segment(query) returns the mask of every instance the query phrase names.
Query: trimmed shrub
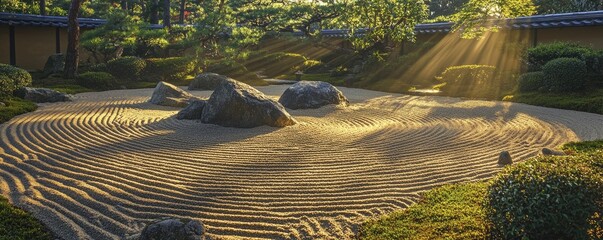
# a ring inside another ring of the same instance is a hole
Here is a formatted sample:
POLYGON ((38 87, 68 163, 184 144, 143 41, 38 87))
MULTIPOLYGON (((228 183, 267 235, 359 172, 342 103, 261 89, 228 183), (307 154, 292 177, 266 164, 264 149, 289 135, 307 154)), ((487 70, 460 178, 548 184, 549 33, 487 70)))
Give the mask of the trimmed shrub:
POLYGON ((603 224, 603 178, 600 155, 578 155, 570 157, 548 157, 531 159, 507 168, 496 177, 489 188, 485 205, 487 218, 493 223, 492 233, 496 238, 505 239, 592 239, 591 232, 600 231, 603 224))
POLYGON ((209 62, 203 72, 209 72, 224 75, 242 82, 252 85, 269 85, 264 80, 259 78, 255 73, 249 71, 246 67, 239 63, 233 61, 224 60, 214 61, 209 62))
POLYGON ((116 80, 111 74, 104 72, 87 72, 79 75, 76 79, 77 83, 82 86, 93 89, 100 90, 106 90, 114 88, 117 84, 116 80))
MULTIPOLYGON (((14 97, 9 97, 1 100, 6 104, 6 107, 0 107, 0 124, 5 122, 9 120, 13 117, 21 114, 33 111, 37 109, 37 105, 30 101, 14 97)), ((0 197, 0 239, 5 239, 1 237, 7 236, 14 237, 13 235, 3 235, 3 226, 5 226, 7 220, 9 224, 10 223, 14 223, 8 225, 14 225, 16 219, 2 219, 2 215, 5 213, 2 207, 2 197, 0 197)), ((23 239, 23 238, 16 238, 14 239, 23 239)), ((25 240, 30 238, 24 238, 25 240)))
POLYGON ((339 66, 331 71, 330 76, 333 77, 339 77, 347 75, 349 72, 349 71, 346 67, 342 66, 339 66))
POLYGON ((107 65, 104 63, 98 63, 100 64, 95 64, 83 65, 78 68, 79 73, 94 72, 108 72, 107 65))
POLYGON ((14 92, 14 89, 12 89, 14 84, 13 80, 8 77, 4 75, 0 75, 0 100, 5 98, 12 93, 13 90, 14 92))
POLYGON ((531 92, 536 91, 543 87, 547 87, 544 75, 544 73, 540 71, 538 72, 530 72, 523 74, 519 77, 518 84, 520 93, 521 92, 531 92))
POLYGON ((106 64, 108 72, 116 78, 122 80, 128 80, 135 81, 139 80, 142 73, 146 66, 146 61, 140 58, 131 56, 124 57, 118 58, 111 60, 106 64))
POLYGON ((497 97, 500 85, 494 84, 496 67, 487 65, 462 65, 460 66, 456 66, 448 67, 437 79, 443 82, 439 89, 443 91, 449 96, 472 97, 484 98, 485 97, 497 97))
POLYGON ((0 64, 0 76, 4 76, 0 81, 0 92, 4 94, 10 95, 14 91, 23 87, 29 86, 32 82, 32 78, 30 74, 26 71, 20 68, 5 64, 0 64))
POLYGON ((92 72, 108 72, 107 65, 108 64, 102 63, 98 63, 100 64, 95 64, 91 66, 90 65, 89 71, 92 72))
POLYGON ((567 92, 583 90, 588 80, 587 69, 585 62, 575 58, 559 58, 549 62, 543 66, 543 73, 546 81, 546 85, 554 92, 567 92))
POLYGON ((352 68, 356 62, 362 60, 361 54, 357 54, 352 51, 341 49, 331 51, 324 55, 318 59, 330 68, 334 68, 340 66, 348 67, 352 68))
POLYGON ((247 68, 241 64, 233 61, 223 60, 216 61, 210 61, 204 70, 204 72, 208 72, 215 73, 227 76, 232 78, 236 78, 238 77, 247 75, 249 72, 247 68))
POLYGON ((316 60, 306 60, 303 65, 299 70, 304 71, 302 72, 310 74, 317 73, 324 73, 328 72, 328 70, 325 65, 321 62, 316 60))
POLYGON ((292 53, 278 52, 262 56, 251 55, 247 61, 245 62, 245 66, 251 71, 258 71, 262 70, 265 75, 269 77, 274 77, 285 74, 290 74, 302 69, 307 59, 303 55, 292 53))
POLYGON ((575 43, 565 42, 554 42, 556 43, 544 44, 528 49, 525 59, 528 65, 528 71, 540 71, 547 62, 560 58, 574 58, 579 59, 585 62, 589 73, 594 74, 600 74, 603 69, 603 52, 595 50, 590 47, 575 43))
POLYGON ((160 81, 164 81, 171 82, 184 79, 187 75, 192 73, 195 69, 196 63, 193 59, 185 57, 173 57, 169 58, 155 58, 147 59, 147 62, 145 70, 142 77, 146 80, 160 81))

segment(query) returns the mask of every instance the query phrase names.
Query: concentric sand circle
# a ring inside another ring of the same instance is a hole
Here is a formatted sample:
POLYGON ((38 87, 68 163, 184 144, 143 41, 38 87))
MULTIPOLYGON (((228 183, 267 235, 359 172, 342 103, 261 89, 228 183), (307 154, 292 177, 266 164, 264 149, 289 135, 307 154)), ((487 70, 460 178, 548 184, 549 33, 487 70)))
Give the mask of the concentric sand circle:
MULTIPOLYGON (((152 90, 125 90, 78 94, 74 102, 46 104, 33 113, 22 115, 0 126, 0 191, 18 205, 27 209, 65 239, 122 239, 139 231, 151 220, 167 216, 193 218, 203 221, 210 236, 227 239, 232 238, 296 239, 303 238, 338 239, 352 238, 363 218, 375 216, 405 207, 417 200, 419 192, 448 183, 485 179, 498 172, 497 155, 506 149, 517 161, 532 156, 542 147, 555 147, 569 141, 603 138, 603 116, 599 115, 500 102, 472 101, 440 97, 418 97, 342 88, 352 104, 346 108, 329 106, 318 109, 289 111, 301 123, 287 128, 260 127, 251 129, 228 128, 173 118, 179 109, 146 104, 152 90)), ((271 86, 258 88, 276 99, 287 86, 271 86)), ((200 91, 194 95, 207 97, 212 92, 200 91)))

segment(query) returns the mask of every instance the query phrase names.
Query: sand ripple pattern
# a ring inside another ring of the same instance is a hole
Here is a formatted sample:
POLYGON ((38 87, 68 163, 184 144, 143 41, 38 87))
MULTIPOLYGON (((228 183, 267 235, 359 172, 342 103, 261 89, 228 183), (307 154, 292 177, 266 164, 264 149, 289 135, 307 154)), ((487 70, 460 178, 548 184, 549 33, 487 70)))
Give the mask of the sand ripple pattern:
MULTIPOLYGON (((447 183, 485 179, 500 171, 495 161, 499 152, 507 149, 516 160, 533 156, 541 147, 554 147, 569 141, 603 138, 603 116, 599 115, 498 102, 472 101, 438 97, 418 97, 342 88, 353 104, 348 109, 330 106, 319 109, 289 111, 301 124, 284 128, 259 127, 252 129, 225 128, 193 121, 178 121, 174 117, 178 109, 151 105, 146 102, 152 90, 125 90, 80 94, 74 102, 43 105, 38 111, 20 116, 0 126, 0 191, 15 203, 31 211, 64 239, 122 239, 140 230, 150 220, 166 216, 195 218, 204 222, 211 236, 221 239, 346 239, 353 238, 362 219, 404 208, 416 201, 420 192, 447 183)), ((284 85, 259 88, 276 99, 284 90, 284 85)), ((200 91, 193 94, 208 97, 210 92, 200 91)))

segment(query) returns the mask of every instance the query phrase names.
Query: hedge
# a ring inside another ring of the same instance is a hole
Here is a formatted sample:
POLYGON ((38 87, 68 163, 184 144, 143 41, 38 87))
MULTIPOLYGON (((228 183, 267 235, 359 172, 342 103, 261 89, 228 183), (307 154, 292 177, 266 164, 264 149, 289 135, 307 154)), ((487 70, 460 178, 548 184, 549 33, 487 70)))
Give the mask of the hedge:
POLYGON ((142 73, 146 66, 146 61, 142 59, 137 57, 128 56, 114 59, 107 62, 107 68, 108 72, 116 78, 122 80, 138 81, 142 73))
POLYGON ((143 79, 147 80, 172 82, 184 79, 188 75, 193 73, 195 69, 196 63, 194 59, 186 57, 172 57, 170 58, 156 58, 146 59, 147 63, 143 75, 143 79))
POLYGON ((603 69, 603 51, 594 49, 588 46, 581 45, 577 43, 563 42, 554 42, 556 43, 542 44, 536 47, 528 49, 524 59, 528 66, 528 71, 540 71, 546 63, 559 58, 576 58, 584 61, 590 74, 601 74, 603 69))
POLYGON ((498 94, 498 90, 499 85, 495 84, 494 80, 495 80, 496 67, 487 65, 463 65, 457 66, 448 67, 437 79, 444 83, 440 86, 440 90, 449 96, 470 97, 484 98, 485 97, 493 97, 498 94))
POLYGON ((76 79, 77 83, 82 86, 93 89, 100 90, 108 90, 116 87, 117 83, 115 79, 111 74, 104 72, 87 72, 79 75, 76 79))
POLYGON ((244 63, 245 67, 252 71, 262 71, 265 76, 271 77, 275 77, 281 75, 287 74, 291 74, 299 70, 303 69, 307 60, 303 55, 292 53, 278 52, 274 53, 265 55, 251 55, 248 60, 244 63))
POLYGON ((492 223, 492 233, 495 238, 506 239, 592 239, 593 231, 603 231, 603 168, 601 154, 583 154, 569 157, 546 157, 534 158, 505 169, 493 180, 486 197, 486 216, 492 223))

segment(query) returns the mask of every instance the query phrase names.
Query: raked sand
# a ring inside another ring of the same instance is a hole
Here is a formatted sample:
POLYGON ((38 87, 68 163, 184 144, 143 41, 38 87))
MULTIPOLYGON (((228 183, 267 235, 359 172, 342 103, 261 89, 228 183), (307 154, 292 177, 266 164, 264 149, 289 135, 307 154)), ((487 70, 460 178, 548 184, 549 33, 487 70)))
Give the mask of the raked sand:
MULTIPOLYGON (((566 142, 603 138, 603 115, 499 102, 464 100, 442 97, 419 97, 354 89, 340 88, 352 103, 348 108, 329 106, 318 109, 288 111, 299 121, 298 125, 283 128, 261 127, 250 129, 228 128, 173 118, 179 109, 147 104, 152 89, 124 90, 78 94, 74 102, 44 104, 35 112, 22 115, 0 126, 0 191, 14 203, 30 211, 64 239, 120 239, 140 231, 149 220, 168 216, 199 219, 203 222, 209 234, 220 239, 262 238, 269 239, 348 239, 353 237, 361 220, 406 207, 419 199, 419 192, 448 183, 486 179, 502 169, 497 164, 497 155, 507 149, 516 161, 533 156, 543 147, 556 147, 566 142)), ((288 87, 282 85, 257 88, 276 99, 288 87)), ((194 95, 208 97, 210 91, 194 91, 194 95)))

